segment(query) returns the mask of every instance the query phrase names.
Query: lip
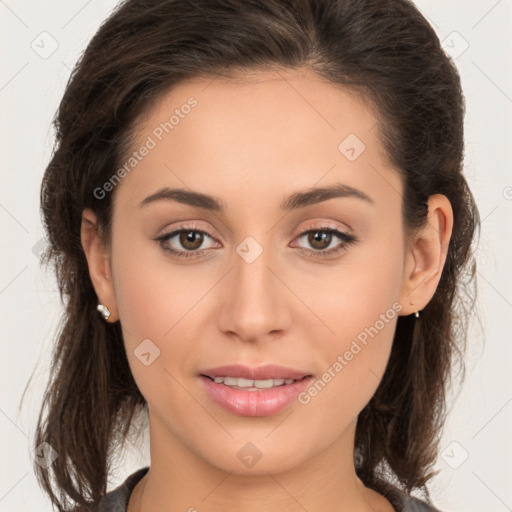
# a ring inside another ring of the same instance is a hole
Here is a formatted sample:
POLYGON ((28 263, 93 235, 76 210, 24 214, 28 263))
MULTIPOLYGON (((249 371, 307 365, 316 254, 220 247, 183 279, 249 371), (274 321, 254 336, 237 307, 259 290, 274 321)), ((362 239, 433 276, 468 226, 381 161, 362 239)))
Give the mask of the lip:
POLYGON ((199 371, 200 375, 212 378, 219 376, 223 378, 227 376, 237 378, 242 378, 254 380, 281 379, 289 379, 300 380, 307 376, 313 375, 308 372, 293 369, 278 365, 268 364, 256 367, 251 367, 240 364, 233 364, 199 371))
POLYGON ((308 387, 313 380, 313 376, 308 376, 291 384, 278 386, 274 388, 251 391, 241 390, 235 389, 220 383, 216 383, 208 377, 201 375, 199 378, 207 394, 215 403, 231 413, 241 416, 261 417, 276 414, 292 403, 296 399, 298 395, 308 387))

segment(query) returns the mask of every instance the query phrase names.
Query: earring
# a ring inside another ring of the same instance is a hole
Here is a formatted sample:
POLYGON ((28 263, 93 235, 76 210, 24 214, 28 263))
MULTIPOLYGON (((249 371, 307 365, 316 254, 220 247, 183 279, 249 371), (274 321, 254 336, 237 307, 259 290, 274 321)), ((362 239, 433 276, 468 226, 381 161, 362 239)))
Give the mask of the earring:
POLYGON ((419 311, 416 311, 414 314, 416 318, 419 318, 420 314, 419 316, 419 311))
POLYGON ((108 308, 108 307, 102 304, 98 304, 97 309, 102 315, 105 320, 108 320, 109 316, 110 318, 111 313, 108 308))

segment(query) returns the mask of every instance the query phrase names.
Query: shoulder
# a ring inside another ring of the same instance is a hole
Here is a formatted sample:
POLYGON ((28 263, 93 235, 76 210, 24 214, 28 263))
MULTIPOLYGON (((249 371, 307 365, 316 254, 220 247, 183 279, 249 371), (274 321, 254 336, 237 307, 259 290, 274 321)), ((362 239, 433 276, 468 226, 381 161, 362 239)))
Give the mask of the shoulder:
POLYGON ((133 490, 136 485, 148 471, 150 467, 144 467, 133 473, 129 476, 126 479, 123 483, 113 490, 104 495, 99 504, 97 512, 126 512, 126 508, 128 504, 129 498, 133 490))
POLYGON ((406 493, 398 487, 384 480, 379 479, 370 487, 385 497, 392 505, 396 512, 442 512, 431 504, 421 499, 406 493))
POLYGON ((407 494, 398 488, 393 486, 388 486, 382 494, 388 499, 397 512, 442 512, 433 506, 433 505, 426 502, 419 498, 407 494))
POLYGON ((404 493, 403 508, 400 510, 403 512, 442 512, 433 506, 415 497, 409 496, 404 493))

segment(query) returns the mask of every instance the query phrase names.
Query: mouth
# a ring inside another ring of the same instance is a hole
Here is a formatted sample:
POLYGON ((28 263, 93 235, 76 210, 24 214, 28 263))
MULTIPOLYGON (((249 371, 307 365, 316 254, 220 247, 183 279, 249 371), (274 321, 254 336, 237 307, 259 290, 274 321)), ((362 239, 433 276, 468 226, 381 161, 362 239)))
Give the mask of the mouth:
MULTIPOLYGON (((237 379, 242 380, 242 387, 247 386, 243 381, 250 380, 257 382, 260 381, 268 381, 270 380, 279 382, 280 380, 287 381, 294 380, 292 381, 300 380, 307 376, 312 376, 312 374, 306 371, 297 370, 278 365, 268 364, 257 367, 252 367, 241 364, 234 364, 203 370, 199 374, 212 379, 219 377, 230 379, 237 379)), ((233 384, 234 383, 228 380, 228 383, 233 384)))
POLYGON ((278 413, 293 402, 301 392, 305 390, 313 380, 313 374, 276 365, 267 365, 259 367, 250 367, 242 365, 229 365, 201 371, 198 376, 206 393, 212 401, 227 411, 240 416, 268 416, 278 413))
POLYGON ((250 379, 227 376, 221 376, 211 377, 207 375, 202 375, 200 376, 205 377, 217 384, 222 384, 233 389, 248 391, 256 391, 275 388, 282 386, 290 385, 301 380, 311 377, 311 375, 307 375, 299 379, 286 378, 274 379, 250 379))

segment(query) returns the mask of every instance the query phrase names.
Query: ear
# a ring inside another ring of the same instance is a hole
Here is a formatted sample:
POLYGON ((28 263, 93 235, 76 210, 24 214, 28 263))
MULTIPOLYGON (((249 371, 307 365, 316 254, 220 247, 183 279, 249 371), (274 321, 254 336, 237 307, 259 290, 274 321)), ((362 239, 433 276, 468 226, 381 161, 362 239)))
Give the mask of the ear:
POLYGON ((97 218, 93 211, 89 209, 85 209, 82 213, 81 234, 81 241, 87 261, 90 277, 98 298, 98 302, 108 307, 111 313, 110 317, 107 321, 111 323, 117 321, 118 315, 114 293, 110 268, 110 255, 99 230, 97 218))
POLYGON ((430 197, 428 201, 428 217, 425 225, 416 235, 410 246, 406 246, 404 278, 400 298, 400 302, 404 308, 400 311, 402 316, 411 314, 424 308, 434 295, 441 277, 446 258, 453 227, 453 213, 451 205, 447 197, 443 195, 437 194, 430 197))

